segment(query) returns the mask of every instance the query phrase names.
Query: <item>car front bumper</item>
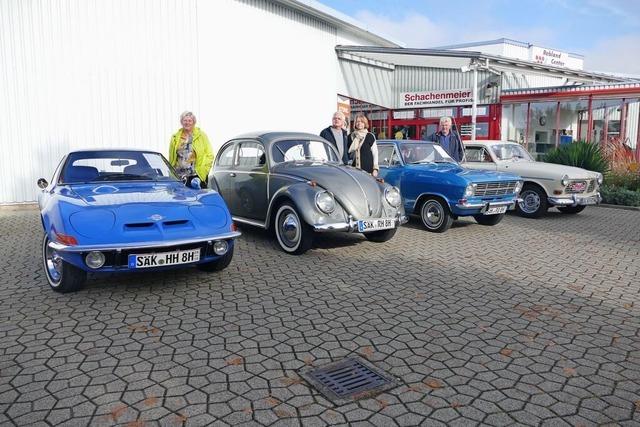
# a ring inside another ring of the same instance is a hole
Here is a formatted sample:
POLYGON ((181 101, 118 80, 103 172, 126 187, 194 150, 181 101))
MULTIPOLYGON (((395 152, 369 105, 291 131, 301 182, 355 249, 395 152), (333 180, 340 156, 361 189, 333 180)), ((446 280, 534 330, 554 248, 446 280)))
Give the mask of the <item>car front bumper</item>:
POLYGON ((599 192, 595 194, 590 196, 582 196, 574 194, 575 195, 560 197, 549 197, 548 199, 549 203, 555 206, 567 206, 590 205, 595 205, 601 202, 602 198, 599 192))
MULTIPOLYGON (((348 222, 339 222, 327 224, 315 224, 311 227, 317 232, 332 232, 336 231, 349 232, 358 232, 358 220, 355 220, 350 217, 348 222)), ((409 220, 408 216, 404 215, 398 214, 395 219, 395 228, 405 223, 409 220)))
POLYGON ((455 208, 463 211, 468 214, 472 214, 472 212, 467 212, 465 211, 477 210, 476 214, 477 213, 483 213, 491 207, 498 207, 507 206, 507 210, 514 210, 516 204, 522 200, 518 198, 513 200, 486 202, 474 202, 476 201, 455 204, 455 208))

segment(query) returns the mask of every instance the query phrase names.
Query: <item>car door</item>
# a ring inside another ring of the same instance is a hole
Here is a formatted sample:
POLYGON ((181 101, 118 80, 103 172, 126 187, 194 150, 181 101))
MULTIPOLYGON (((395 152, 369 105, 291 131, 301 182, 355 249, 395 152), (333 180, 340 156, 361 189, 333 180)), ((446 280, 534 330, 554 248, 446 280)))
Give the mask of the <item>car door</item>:
POLYGON ((233 216, 237 215, 234 207, 238 204, 234 192, 234 183, 236 175, 235 166, 237 143, 230 143, 222 148, 216 159, 213 171, 213 181, 210 186, 218 191, 223 198, 233 216))
POLYGON ((268 183, 268 168, 265 150, 263 144, 254 140, 241 141, 238 146, 235 172, 236 174, 233 186, 237 205, 233 207, 238 212, 237 216, 262 222, 266 217, 266 213, 268 206, 268 195, 267 191, 268 183))
POLYGON ((488 149, 481 145, 469 145, 465 147, 465 161, 463 164, 464 167, 472 169, 497 171, 497 165, 488 149))

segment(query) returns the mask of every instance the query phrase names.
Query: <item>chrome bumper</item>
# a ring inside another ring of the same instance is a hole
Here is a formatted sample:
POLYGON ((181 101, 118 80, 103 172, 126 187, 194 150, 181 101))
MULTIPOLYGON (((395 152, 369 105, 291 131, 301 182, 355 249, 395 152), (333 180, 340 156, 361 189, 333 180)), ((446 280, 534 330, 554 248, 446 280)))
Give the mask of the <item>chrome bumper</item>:
MULTIPOLYGON (((348 222, 342 222, 327 224, 317 224, 312 226, 315 232, 329 232, 338 231, 349 232, 353 232, 358 230, 358 220, 353 220, 350 216, 348 222)), ((395 227, 397 227, 408 222, 409 217, 405 215, 399 215, 395 219, 396 223, 395 227)))
POLYGON ((509 211, 515 209, 515 204, 523 200, 519 198, 518 199, 511 201, 487 202, 466 203, 460 204, 455 204, 456 208, 463 209, 481 209, 480 213, 484 213, 489 207, 496 207, 507 206, 509 211))
POLYGON ((548 200, 550 204, 558 206, 570 206, 587 205, 591 205, 600 204, 602 198, 599 192, 594 195, 585 197, 574 194, 574 195, 562 197, 549 197, 548 200))
POLYGON ((147 242, 136 242, 120 244, 84 245, 71 246, 62 244, 57 242, 49 242, 49 247, 60 252, 76 252, 99 251, 112 251, 134 249, 151 249, 159 247, 179 246, 183 245, 220 240, 226 240, 239 237, 241 233, 237 231, 227 233, 190 239, 147 242))

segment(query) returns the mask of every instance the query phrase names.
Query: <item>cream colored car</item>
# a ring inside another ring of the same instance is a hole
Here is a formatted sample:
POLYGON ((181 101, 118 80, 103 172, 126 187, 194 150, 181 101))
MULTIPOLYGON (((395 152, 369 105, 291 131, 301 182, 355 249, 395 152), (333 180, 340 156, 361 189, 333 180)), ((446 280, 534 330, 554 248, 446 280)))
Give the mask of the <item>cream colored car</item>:
POLYGON ((562 213, 571 214, 579 213, 588 205, 598 204, 601 200, 599 189, 603 178, 602 174, 575 167, 535 161, 521 145, 513 142, 503 141, 470 141, 464 143, 465 151, 465 158, 462 165, 467 168, 510 172, 521 176, 524 181, 524 185, 516 209, 521 216, 532 218, 536 218, 544 215, 549 207, 557 207, 562 213))

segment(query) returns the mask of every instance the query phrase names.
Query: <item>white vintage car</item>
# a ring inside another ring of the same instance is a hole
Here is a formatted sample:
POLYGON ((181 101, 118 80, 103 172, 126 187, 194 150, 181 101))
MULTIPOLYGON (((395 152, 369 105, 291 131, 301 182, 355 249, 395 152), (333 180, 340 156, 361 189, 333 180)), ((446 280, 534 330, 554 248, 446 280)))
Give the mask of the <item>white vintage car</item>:
POLYGON ((495 170, 509 172, 520 175, 523 179, 524 183, 516 209, 521 216, 532 218, 536 218, 544 215, 549 207, 557 207, 562 213, 571 214, 579 213, 588 205, 598 204, 601 200, 599 189, 603 179, 602 174, 575 167, 535 161, 525 149, 520 144, 506 141, 470 141, 464 143, 465 151, 464 167, 475 169, 495 170))

